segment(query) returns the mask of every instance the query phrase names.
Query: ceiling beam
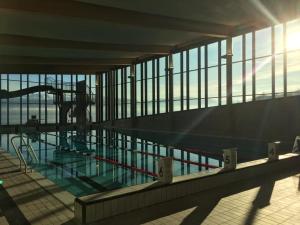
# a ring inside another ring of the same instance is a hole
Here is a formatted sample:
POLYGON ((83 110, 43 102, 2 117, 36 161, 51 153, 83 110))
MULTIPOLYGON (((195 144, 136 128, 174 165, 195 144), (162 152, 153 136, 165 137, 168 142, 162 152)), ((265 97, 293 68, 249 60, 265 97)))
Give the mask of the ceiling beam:
POLYGON ((121 59, 115 58, 117 59, 111 58, 96 59, 68 58, 58 58, 42 57, 22 56, 0 55, 0 64, 17 64, 48 65, 103 65, 122 66, 129 65, 133 63, 134 59, 132 58, 119 58, 121 59))
POLYGON ((173 46, 149 45, 142 45, 122 44, 104 43, 75 41, 71 40, 55 39, 37 37, 17 35, 4 34, 0 34, 0 45, 20 46, 25 47, 53 48, 72 49, 84 50, 103 51, 133 52, 154 54, 161 55, 159 54, 165 55, 169 53, 173 46))
POLYGON ((81 74, 94 74, 98 72, 103 72, 108 71, 114 67, 104 66, 86 65, 82 66, 82 65, 78 66, 72 65, 41 65, 19 64, 0 64, 0 74, 32 74, 66 74, 70 73, 81 74))
POLYGON ((22 11, 26 11, 32 13, 46 14, 54 16, 74 17, 78 18, 102 21, 118 24, 124 24, 134 26, 163 29, 198 33, 202 35, 216 37, 225 37, 229 36, 233 29, 233 27, 227 25, 179 18, 165 16, 146 13, 135 11, 112 7, 67 0, 23 0, 0 0, 0 8, 22 11))

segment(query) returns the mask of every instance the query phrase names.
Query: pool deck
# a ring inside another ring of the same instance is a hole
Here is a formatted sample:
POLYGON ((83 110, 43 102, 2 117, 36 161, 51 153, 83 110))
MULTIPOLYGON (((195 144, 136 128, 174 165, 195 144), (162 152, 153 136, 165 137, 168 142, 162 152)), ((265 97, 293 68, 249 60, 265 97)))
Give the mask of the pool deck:
POLYGON ((73 207, 74 196, 62 190, 54 184, 36 172, 26 174, 20 171, 16 163, 18 163, 15 158, 0 150, 0 177, 4 182, 3 186, 0 186, 0 224, 4 225, 8 224, 13 225, 25 225, 30 224, 47 225, 54 225, 63 224, 71 220, 74 216, 73 207))
MULTIPOLYGON (((202 224, 213 225, 222 224, 229 225, 233 224, 248 225, 253 224, 262 225, 283 224, 300 225, 300 164, 299 168, 293 169, 287 172, 230 184, 225 187, 219 187, 181 198, 159 204, 106 219, 96 223, 93 225, 116 225, 120 224, 124 225, 136 225, 140 224, 155 225, 163 224, 174 225, 191 225, 202 224)), ((24 174, 18 170, 13 157, 6 153, 0 150, 0 179, 4 180, 3 188, 0 185, 0 225, 46 224, 57 225, 55 224, 74 225, 72 218, 74 217, 73 206, 74 197, 62 190, 46 179, 35 173, 24 174)))
POLYGON ((95 225, 109 225, 120 224, 120 220, 124 224, 136 225, 140 224, 153 225, 197 225, 201 224, 212 225, 253 225, 251 224, 264 225, 280 224, 285 225, 300 225, 300 163, 298 168, 292 167, 284 172, 256 176, 251 179, 246 179, 219 187, 209 189, 198 193, 151 206, 113 217, 108 218, 99 222, 92 223, 95 225))

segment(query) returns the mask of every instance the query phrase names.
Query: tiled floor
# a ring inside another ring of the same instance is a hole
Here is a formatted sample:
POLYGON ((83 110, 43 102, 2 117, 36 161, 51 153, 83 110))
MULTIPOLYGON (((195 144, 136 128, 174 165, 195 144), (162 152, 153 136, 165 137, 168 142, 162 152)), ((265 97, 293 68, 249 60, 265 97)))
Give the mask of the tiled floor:
MULTIPOLYGON (((0 179, 4 180, 4 184, 2 188, 0 185, 0 225, 8 224, 13 225, 33 224, 42 225, 47 224, 51 225, 62 224, 73 218, 74 213, 62 201, 51 194, 28 176, 23 173, 18 171, 16 166, 6 159, 0 154, 0 179)), ((53 191, 59 191, 58 187, 53 187, 53 191)))
POLYGON ((286 178, 275 182, 271 181, 266 181, 259 187, 258 187, 225 197, 212 200, 213 204, 204 209, 202 205, 193 207, 158 219, 153 220, 145 224, 149 225, 160 224, 184 224, 188 225, 199 224, 224 224, 228 225, 235 224, 243 224, 247 225, 254 224, 260 225, 285 224, 300 224, 300 198, 299 183, 300 175, 298 175, 286 178))
MULTIPOLYGON (((300 176, 299 172, 291 171, 288 173, 259 178, 245 182, 236 183, 226 187, 212 189, 201 193, 132 212, 102 221, 95 224, 102 225, 136 225, 140 224, 153 225, 165 224, 168 225, 196 225, 201 224, 216 225, 220 224, 229 225, 234 224, 247 225, 254 224, 261 225, 283 224, 300 225, 300 176)), ((3 158, 0 153, 0 178, 4 180, 4 187, 0 188, 0 225, 46 224, 57 225, 55 224, 73 225, 73 211, 59 199, 49 193, 28 176, 16 170, 16 166, 3 158)))
POLYGON ((113 218, 94 224, 103 225, 125 224, 136 225, 141 224, 148 225, 197 225, 201 224, 214 225, 222 224, 227 225, 249 225, 253 224, 260 225, 270 225, 274 224, 293 225, 300 225, 300 176, 299 172, 292 171, 288 173, 272 176, 259 178, 245 182, 236 183, 226 187, 212 189, 205 192, 151 207, 113 218))

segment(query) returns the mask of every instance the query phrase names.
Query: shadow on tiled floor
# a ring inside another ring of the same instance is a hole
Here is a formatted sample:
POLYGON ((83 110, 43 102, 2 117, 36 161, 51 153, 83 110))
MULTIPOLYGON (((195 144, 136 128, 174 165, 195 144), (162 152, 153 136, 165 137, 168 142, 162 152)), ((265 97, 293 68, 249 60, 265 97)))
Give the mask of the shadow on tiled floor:
POLYGON ((270 205, 270 201, 275 183, 274 179, 270 181, 265 182, 267 183, 262 184, 260 188, 254 201, 253 201, 251 209, 247 216, 246 215, 245 225, 252 225, 256 216, 258 210, 267 206, 270 205))
MULTIPOLYGON (((111 225, 120 224, 120 220, 124 224, 132 225, 147 224, 151 224, 194 225, 198 225, 207 221, 207 217, 212 215, 218 220, 207 224, 224 224, 231 219, 238 219, 241 221, 234 223, 226 223, 229 224, 255 224, 253 223, 257 218, 257 211, 266 207, 270 204, 270 200, 275 183, 280 180, 287 178, 299 173, 299 168, 297 170, 282 174, 274 174, 267 177, 257 177, 254 179, 236 183, 233 183, 224 187, 220 187, 208 190, 195 195, 188 196, 131 212, 129 213, 106 219, 93 224, 94 225, 111 225), (243 195, 244 202, 240 201, 237 199, 231 202, 225 198, 229 197, 238 198, 234 195, 239 195, 243 195), (233 215, 238 213, 240 205, 244 207, 240 215, 233 215), (236 212, 231 213, 232 208, 235 208, 236 212), (248 190, 250 194, 245 194, 248 190), (226 203, 224 204, 224 198, 226 203)), ((67 222, 65 225, 69 225, 67 222)))
POLYGON ((4 216, 9 223, 11 225, 30 225, 29 221, 28 221, 24 215, 19 209, 17 205, 9 195, 5 189, 1 186, 0 187, 0 202, 1 216, 4 216))

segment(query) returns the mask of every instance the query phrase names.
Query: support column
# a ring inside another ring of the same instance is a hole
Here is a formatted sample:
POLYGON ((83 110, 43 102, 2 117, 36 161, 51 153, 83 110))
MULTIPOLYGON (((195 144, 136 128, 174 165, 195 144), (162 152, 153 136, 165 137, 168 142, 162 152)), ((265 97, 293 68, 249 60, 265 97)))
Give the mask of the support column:
POLYGON ((173 56, 171 53, 168 58, 169 58, 168 67, 169 86, 168 92, 169 90, 169 112, 173 112, 174 109, 173 104, 173 72, 174 68, 173 63, 173 56))
POLYGON ((232 103, 232 39, 231 37, 227 39, 226 52, 227 69, 226 73, 227 75, 227 90, 226 88, 227 96, 227 105, 231 105, 232 103))

